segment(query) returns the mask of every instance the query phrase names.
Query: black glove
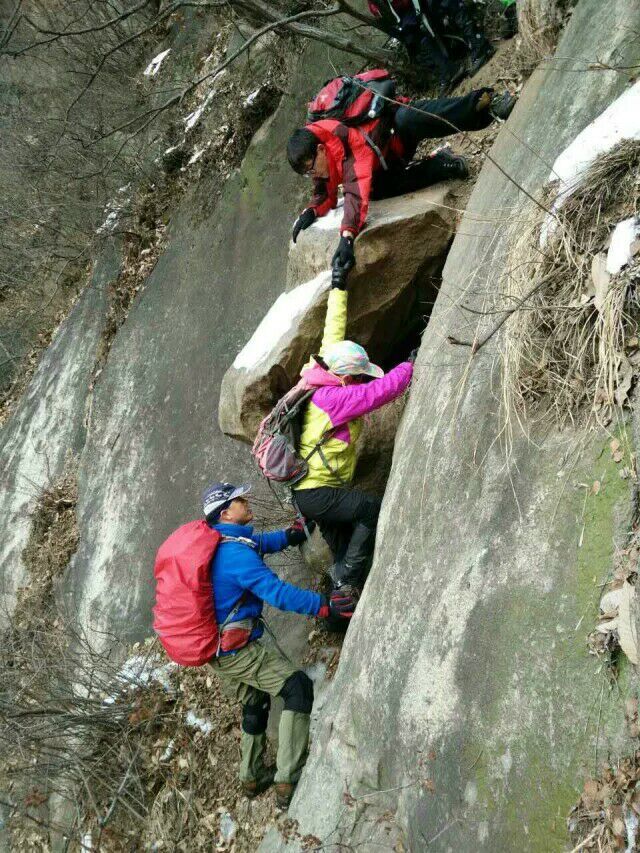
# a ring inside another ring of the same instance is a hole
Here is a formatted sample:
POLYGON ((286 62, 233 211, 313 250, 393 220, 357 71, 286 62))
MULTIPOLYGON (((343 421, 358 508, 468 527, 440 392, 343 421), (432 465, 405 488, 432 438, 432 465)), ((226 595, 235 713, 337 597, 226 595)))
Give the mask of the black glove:
POLYGON ((318 614, 321 618, 344 619, 350 620, 355 610, 357 603, 357 595, 351 590, 347 592, 343 592, 339 589, 332 591, 330 598, 325 595, 322 596, 322 604, 318 614))
POLYGON ((312 225, 317 217, 313 208, 306 208, 299 216, 294 223, 292 233, 292 240, 295 245, 298 236, 301 230, 305 230, 312 225))
POLYGON ((347 290, 347 285, 348 271, 347 269, 336 264, 332 267, 331 285, 331 289, 347 290))
MULTIPOLYGON (((301 519, 296 519, 292 526, 285 531, 287 538, 288 547, 303 545, 307 538, 307 534, 305 533, 304 524, 301 519)), ((310 536, 315 529, 316 523, 311 520, 306 522, 306 528, 310 536)))
POLYGON ((338 246, 332 258, 332 269, 341 268, 346 272, 352 269, 355 264, 354 241, 354 237, 341 236, 338 246))
POLYGON ((413 364, 414 364, 417 358, 419 351, 419 347, 417 347, 412 350, 407 359, 407 361, 413 364))

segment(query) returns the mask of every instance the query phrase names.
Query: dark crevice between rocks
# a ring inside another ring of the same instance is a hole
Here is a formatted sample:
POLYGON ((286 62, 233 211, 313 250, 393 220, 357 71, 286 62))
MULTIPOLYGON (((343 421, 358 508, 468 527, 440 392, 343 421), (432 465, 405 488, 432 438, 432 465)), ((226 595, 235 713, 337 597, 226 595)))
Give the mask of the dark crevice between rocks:
MULTIPOLYGON (((402 332, 378 350, 374 341, 369 348, 370 357, 387 371, 408 358, 413 350, 419 348, 441 285, 443 269, 451 242, 444 253, 436 259, 430 257, 418 271, 411 286, 405 293, 402 306, 398 304, 398 310, 404 310, 403 322, 397 326, 402 332)), ((360 446, 354 483, 357 487, 383 497, 391 468, 395 437, 410 390, 401 397, 371 415, 366 420, 360 446)))

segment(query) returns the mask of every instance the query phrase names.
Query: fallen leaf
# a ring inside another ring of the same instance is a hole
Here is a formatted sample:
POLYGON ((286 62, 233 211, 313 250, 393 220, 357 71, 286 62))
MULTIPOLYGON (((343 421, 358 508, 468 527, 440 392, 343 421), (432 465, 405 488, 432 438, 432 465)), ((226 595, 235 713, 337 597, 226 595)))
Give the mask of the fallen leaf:
POLYGON ((630 468, 626 467, 623 467, 619 472, 619 477, 622 479, 627 479, 631 476, 631 472, 630 468))
POLYGON ((622 357, 618 366, 617 379, 615 394, 616 403, 621 406, 626 402, 633 380, 633 368, 631 363, 626 357, 622 357))
POLYGON ((625 702, 625 713, 629 719, 636 719, 638 712, 638 700, 634 697, 629 697, 625 702))
POLYGON ((591 489, 591 493, 594 495, 598 495, 600 491, 601 485, 600 481, 596 480, 593 484, 591 489))
POLYGON ((614 438, 610 443, 610 449, 612 453, 615 453, 620 447, 621 446, 619 441, 618 440, 614 438))
POLYGON ((603 614, 613 613, 614 615, 618 612, 622 595, 622 586, 608 591, 603 595, 600 601, 600 609, 603 614))
POLYGON ((612 830, 615 836, 623 837, 625 833, 625 825, 623 819, 617 816, 612 823, 612 830))
POLYGON ((592 779, 587 779, 584 785, 584 795, 592 799, 597 798, 599 791, 600 786, 596 780, 592 779))
POLYGON ((621 462, 624 457, 624 454, 622 450, 617 450, 612 456, 614 462, 618 463, 621 462))
POLYGON ((595 307, 601 313, 608 292, 610 287, 611 278, 606 268, 607 256, 603 251, 594 255, 592 261, 591 276, 595 290, 595 307))
POLYGON ((633 665, 637 665, 640 660, 638 646, 637 631, 634 619, 632 615, 635 596, 635 587, 627 582, 622 586, 623 593, 619 607, 618 630, 620 646, 633 665))

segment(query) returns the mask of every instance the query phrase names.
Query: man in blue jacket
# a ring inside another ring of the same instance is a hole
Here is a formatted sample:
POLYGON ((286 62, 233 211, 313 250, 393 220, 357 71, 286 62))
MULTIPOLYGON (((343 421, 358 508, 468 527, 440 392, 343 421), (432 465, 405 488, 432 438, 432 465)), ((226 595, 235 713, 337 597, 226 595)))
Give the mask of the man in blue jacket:
POLYGON ((262 644, 260 640, 264 631, 262 613, 264 602, 282 610, 326 618, 349 619, 356 605, 351 597, 336 590, 330 598, 282 581, 264 562, 262 557, 303 543, 306 535, 302 526, 295 525, 285 530, 255 534, 249 524, 254 519, 247 496, 251 485, 234 486, 228 483, 215 483, 203 493, 203 509, 208 524, 223 535, 212 562, 211 576, 216 614, 221 636, 219 654, 209 663, 228 691, 242 704, 242 753, 240 777, 244 792, 250 797, 255 797, 275 782, 277 804, 282 808, 288 807, 307 756, 310 716, 313 703, 313 684, 304 672, 296 669, 276 648, 262 644), (281 696, 285 702, 279 726, 279 740, 275 771, 264 764, 267 723, 272 696, 281 696))

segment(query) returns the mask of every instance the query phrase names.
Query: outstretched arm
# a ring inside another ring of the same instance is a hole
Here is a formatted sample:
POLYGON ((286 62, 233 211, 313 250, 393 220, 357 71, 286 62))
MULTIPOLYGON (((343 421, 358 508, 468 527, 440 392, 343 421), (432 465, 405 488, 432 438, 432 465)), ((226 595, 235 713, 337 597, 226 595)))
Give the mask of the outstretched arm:
POLYGON ((289 546, 286 530, 279 530, 277 531, 263 532, 251 535, 251 538, 255 543, 260 554, 267 554, 280 552, 289 546))
POLYGON ((413 364, 409 362, 403 362, 390 371, 384 376, 362 385, 352 385, 325 389, 326 401, 323 407, 329 416, 334 427, 338 427, 379 408, 400 396, 406 389, 410 383, 413 372, 413 364))
POLYGON ((258 555, 254 552, 251 565, 243 570, 242 584, 262 600, 281 610, 316 616, 323 602, 320 594, 294 586, 281 580, 269 567, 265 565, 258 555))
POLYGON ((328 348, 333 344, 344 340, 346 335, 347 315, 347 304, 348 298, 346 290, 341 290, 337 288, 332 288, 329 293, 323 337, 320 351, 320 355, 324 356, 328 348))

